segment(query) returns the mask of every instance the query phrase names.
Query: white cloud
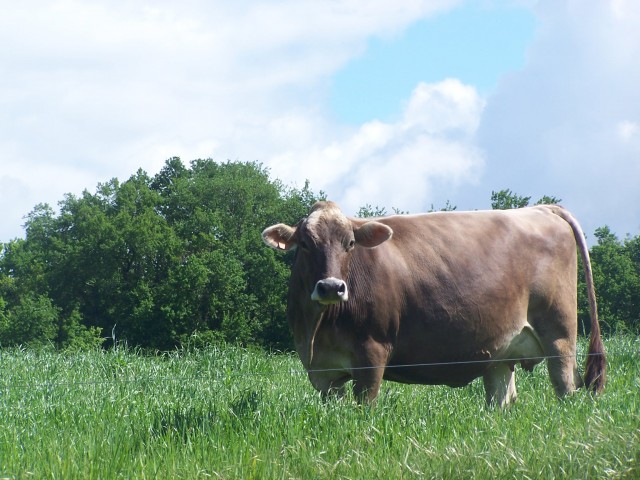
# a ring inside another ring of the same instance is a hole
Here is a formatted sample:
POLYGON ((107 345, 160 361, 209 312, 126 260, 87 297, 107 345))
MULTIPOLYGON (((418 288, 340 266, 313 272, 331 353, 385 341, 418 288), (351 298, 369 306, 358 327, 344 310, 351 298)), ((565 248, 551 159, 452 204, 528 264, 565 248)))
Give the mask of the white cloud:
POLYGON ((394 207, 415 212, 422 211, 438 200, 433 192, 445 188, 456 188, 464 183, 476 183, 483 166, 483 154, 471 143, 485 104, 474 89, 452 78, 436 84, 419 84, 413 92, 400 119, 394 123, 373 121, 345 134, 342 139, 318 147, 310 151, 305 143, 300 151, 289 150, 268 160, 277 177, 286 178, 290 172, 298 171, 300 163, 305 165, 304 172, 314 185, 322 185, 324 190, 347 211, 353 213, 366 203, 376 202, 381 206, 394 207))
POLYGON ((450 131, 460 131, 467 135, 474 133, 480 120, 480 116, 484 103, 473 87, 462 85, 457 79, 448 79, 436 84, 430 84, 420 83, 413 92, 405 112, 405 123, 409 125, 414 124, 419 126, 427 132, 437 134, 450 131))
POLYGON ((636 234, 640 229, 640 144, 636 128, 640 117, 640 42, 640 2, 629 0, 582 2, 575 0, 539 0, 535 9, 540 22, 537 34, 529 51, 527 64, 523 70, 506 76, 488 101, 479 130, 479 145, 486 151, 487 167, 482 183, 487 191, 474 193, 476 200, 491 190, 506 188, 538 198, 545 194, 560 197, 576 213, 588 233, 607 223, 622 236, 626 233, 636 234))
POLYGON ((623 142, 629 142, 640 137, 640 125, 634 121, 625 120, 618 123, 617 126, 618 135, 623 142))

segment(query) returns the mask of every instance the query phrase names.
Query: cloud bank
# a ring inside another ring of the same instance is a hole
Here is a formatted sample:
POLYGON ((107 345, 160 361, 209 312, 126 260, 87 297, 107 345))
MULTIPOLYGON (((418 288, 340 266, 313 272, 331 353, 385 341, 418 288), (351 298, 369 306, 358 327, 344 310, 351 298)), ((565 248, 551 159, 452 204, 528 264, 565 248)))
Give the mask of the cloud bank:
POLYGON ((452 78, 429 84, 419 83, 406 97, 397 119, 372 120, 356 127, 340 124, 327 108, 332 76, 351 60, 364 52, 371 36, 391 39, 416 21, 454 10, 461 0, 364 1, 271 0, 244 2, 189 0, 182 2, 28 1, 6 7, 0 17, 0 191, 0 242, 22 235, 22 217, 40 201, 54 205, 66 192, 79 193, 113 177, 126 179, 140 167, 154 175, 167 158, 178 155, 186 161, 199 157, 263 162, 283 181, 301 186, 306 178, 352 213, 366 203, 416 212, 449 200, 461 208, 487 208, 491 190, 507 188, 535 198, 546 194, 560 197, 578 215, 588 232, 606 223, 621 234, 640 231, 640 88, 640 4, 634 0, 591 2, 547 0, 531 1, 539 23, 524 69, 505 75, 489 98, 482 98, 473 86, 452 78))
POLYGON ((478 144, 486 153, 487 165, 483 182, 494 189, 508 188, 537 198, 545 194, 561 197, 581 220, 587 232, 608 223, 619 235, 640 233, 640 88, 640 9, 640 3, 630 0, 592 2, 540 0, 534 9, 539 19, 539 30, 530 48, 526 67, 503 78, 495 94, 488 99, 478 133, 478 144))

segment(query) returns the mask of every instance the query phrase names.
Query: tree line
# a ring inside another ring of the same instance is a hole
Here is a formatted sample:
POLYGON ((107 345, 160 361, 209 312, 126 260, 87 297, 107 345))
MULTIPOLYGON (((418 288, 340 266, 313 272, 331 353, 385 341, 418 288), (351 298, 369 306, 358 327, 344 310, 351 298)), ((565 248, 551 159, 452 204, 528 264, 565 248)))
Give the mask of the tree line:
MULTIPOLYGON (((271 177, 268 170, 256 162, 215 162, 210 159, 193 161, 186 167, 178 157, 169 159, 157 175, 151 176, 141 170, 123 183, 115 179, 98 185, 94 194, 85 190, 79 197, 67 193, 56 212, 47 204, 38 204, 25 218, 25 236, 0 245, 0 346, 56 346, 60 348, 81 349, 121 341, 133 346, 163 350, 180 346, 225 341, 274 349, 292 348, 285 313, 287 288, 292 254, 281 255, 262 244, 260 233, 266 226, 281 222, 295 224, 324 193, 311 190, 308 182, 301 188, 292 188, 271 177)), ((605 327, 640 332, 640 236, 619 240, 606 226, 596 231, 597 243, 591 250, 601 315, 605 327)), ((517 208, 529 204, 530 197, 521 197, 508 190, 492 193, 493 208, 517 208)), ((358 211, 359 216, 386 214, 386 209, 367 204, 358 211)), ((581 320, 589 318, 582 285, 579 300, 581 320)), ((555 203, 555 197, 543 197, 540 203, 555 203)), ((448 201, 443 210, 456 209, 448 201)))

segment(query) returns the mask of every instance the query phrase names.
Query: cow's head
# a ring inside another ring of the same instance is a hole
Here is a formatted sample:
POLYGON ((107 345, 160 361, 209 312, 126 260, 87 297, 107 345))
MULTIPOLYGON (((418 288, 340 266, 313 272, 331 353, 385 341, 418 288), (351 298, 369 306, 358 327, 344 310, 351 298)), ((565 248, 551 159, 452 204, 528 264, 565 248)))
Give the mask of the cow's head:
POLYGON ((344 215, 336 203, 330 202, 316 202, 308 216, 292 227, 284 224, 278 224, 265 229, 262 234, 263 239, 268 246, 281 250, 298 249, 296 260, 296 268, 301 268, 311 299, 325 305, 348 301, 349 295, 346 280, 349 270, 349 266, 354 249, 360 247, 373 248, 390 239, 393 232, 391 228, 378 221, 351 220, 344 215))

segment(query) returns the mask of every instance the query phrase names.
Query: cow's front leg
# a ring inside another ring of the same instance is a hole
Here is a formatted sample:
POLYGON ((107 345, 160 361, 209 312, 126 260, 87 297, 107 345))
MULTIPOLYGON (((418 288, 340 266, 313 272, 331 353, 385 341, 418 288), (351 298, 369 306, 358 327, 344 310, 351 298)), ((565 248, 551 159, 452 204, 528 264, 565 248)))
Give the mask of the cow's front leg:
POLYGON ((360 403, 373 403, 378 395, 382 381, 390 350, 382 345, 372 342, 370 342, 360 351, 358 356, 354 359, 352 372, 354 397, 360 403))

